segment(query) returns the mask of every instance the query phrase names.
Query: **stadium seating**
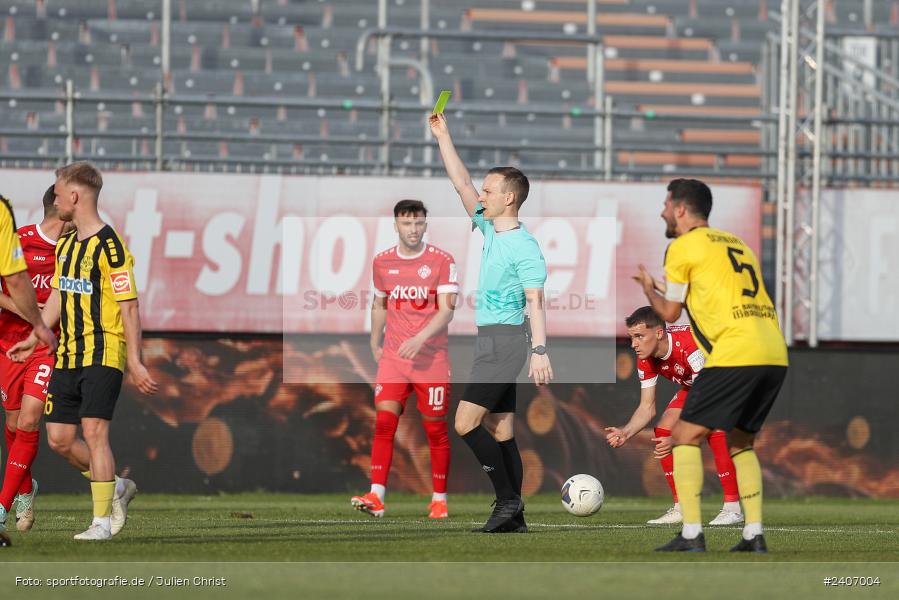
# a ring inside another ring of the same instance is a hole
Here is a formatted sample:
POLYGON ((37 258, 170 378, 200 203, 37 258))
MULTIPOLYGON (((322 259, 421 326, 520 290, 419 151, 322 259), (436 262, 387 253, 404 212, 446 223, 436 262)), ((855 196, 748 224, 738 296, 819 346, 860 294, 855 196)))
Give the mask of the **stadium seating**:
MULTIPOLYGON (((178 169, 201 157, 257 162, 349 157, 374 156, 373 148, 337 143, 344 139, 380 139, 378 112, 356 109, 351 103, 380 99, 380 82, 374 68, 374 41, 366 47, 366 69, 358 74, 353 67, 357 40, 364 30, 377 25, 377 3, 346 0, 172 0, 171 97, 165 108, 167 162, 178 169), (254 134, 318 135, 320 142, 259 144, 249 137, 254 134), (347 103, 344 109, 278 106, 296 100, 347 103), (177 140, 179 135, 226 133, 222 141, 177 140), (270 100, 270 106, 245 106, 232 97, 270 100), (184 96, 209 97, 210 105, 178 102, 184 96)), ((689 148, 759 149, 760 135, 752 118, 762 111, 757 67, 764 37, 776 27, 766 17, 771 0, 598 0, 597 31, 604 39, 605 93, 613 98, 616 110, 660 116, 667 114, 731 116, 731 123, 617 117, 614 123, 615 165, 651 165, 663 171, 675 164, 751 167, 748 156, 699 152, 693 157, 689 148), (662 151, 644 152, 661 140, 667 145, 662 151)), ((151 95, 161 76, 160 2, 156 0, 0 0, 0 58, 6 67, 0 77, 0 94, 16 105, 3 113, 0 162, 32 154, 35 159, 59 160, 60 139, 29 138, 10 131, 59 133, 65 122, 62 104, 26 100, 27 92, 59 94, 67 78, 84 94, 142 97, 136 105, 83 98, 75 104, 80 157, 146 156, 147 143, 102 135, 109 131, 155 131, 151 95)), ((587 53, 582 45, 539 42, 479 42, 431 39, 429 64, 435 88, 455 91, 449 115, 465 119, 466 127, 455 127, 461 140, 505 146, 489 153, 492 160, 558 168, 559 163, 592 166, 593 149, 543 153, 535 141, 593 145, 593 120, 577 121, 579 111, 593 106, 593 86, 586 81, 587 53), (461 102, 496 107, 496 113, 457 112, 461 102), (528 119, 513 112, 535 107, 528 119), (513 149, 526 136, 532 145, 513 149)), ((557 34, 586 32, 586 0, 443 0, 431 3, 430 26, 436 30, 530 31, 557 34)), ((422 148, 402 143, 424 139, 424 113, 394 112, 388 137, 394 142, 391 155, 408 164, 422 161, 422 148)), ((391 71, 391 95, 396 102, 418 103, 422 83, 415 70, 396 68, 391 71)), ((420 27, 418 0, 389 0, 388 22, 391 26, 420 27)), ((859 21, 863 1, 836 2, 831 19, 850 24, 859 21)), ((418 39, 395 39, 392 46, 393 56, 418 57, 418 39)), ((875 20, 884 24, 897 17, 888 2, 875 2, 875 20)))

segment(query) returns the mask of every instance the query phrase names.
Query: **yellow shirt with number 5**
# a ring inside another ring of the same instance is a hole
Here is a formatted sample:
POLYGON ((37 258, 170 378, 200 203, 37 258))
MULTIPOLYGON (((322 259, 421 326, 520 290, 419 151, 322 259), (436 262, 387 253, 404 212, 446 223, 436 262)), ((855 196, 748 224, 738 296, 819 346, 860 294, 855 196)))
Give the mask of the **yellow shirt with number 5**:
POLYGON ((705 368, 765 365, 788 366, 787 349, 773 304, 765 289, 758 260, 751 249, 738 237, 726 231, 708 227, 698 227, 677 238, 669 245, 665 258, 665 271, 668 284, 666 299, 684 302, 688 311, 694 337, 706 356, 705 368))

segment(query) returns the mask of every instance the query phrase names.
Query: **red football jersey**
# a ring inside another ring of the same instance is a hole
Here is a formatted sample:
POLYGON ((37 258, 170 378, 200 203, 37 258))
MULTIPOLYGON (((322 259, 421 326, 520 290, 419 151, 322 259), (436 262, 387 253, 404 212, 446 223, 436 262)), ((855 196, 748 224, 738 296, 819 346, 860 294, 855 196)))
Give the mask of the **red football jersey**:
POLYGON ((705 359, 704 355, 695 342, 689 325, 680 325, 667 327, 667 336, 669 348, 666 356, 659 358, 652 357, 646 360, 639 359, 637 363, 638 375, 642 388, 656 386, 659 374, 684 388, 690 388, 696 375, 703 369, 705 359))
MULTIPOLYGON (((376 296, 387 298, 387 309, 384 344, 384 355, 395 357, 401 344, 422 330, 438 310, 437 294, 458 293, 457 274, 453 256, 429 244, 425 244, 419 255, 409 257, 398 254, 397 246, 376 255, 373 262, 373 282, 376 296)), ((415 360, 420 361, 448 353, 447 329, 431 337, 421 348, 415 360)))
MULTIPOLYGON (((55 269, 55 258, 56 242, 46 237, 37 224, 20 227, 17 231, 24 254, 27 266, 27 271, 32 280, 38 302, 41 306, 47 301, 52 290, 50 285, 55 269)), ((4 353, 17 342, 23 340, 30 334, 32 327, 29 323, 11 311, 0 311, 0 348, 4 353)), ((2 292, 8 295, 5 280, 2 284, 2 292)))

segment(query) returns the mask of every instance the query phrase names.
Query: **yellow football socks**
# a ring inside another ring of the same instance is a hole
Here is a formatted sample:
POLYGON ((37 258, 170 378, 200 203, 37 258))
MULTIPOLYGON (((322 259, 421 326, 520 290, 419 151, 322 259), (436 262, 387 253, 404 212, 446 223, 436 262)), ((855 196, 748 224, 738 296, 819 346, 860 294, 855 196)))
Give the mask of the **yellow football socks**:
POLYGON ((94 517, 110 517, 112 510, 112 502, 115 489, 115 481, 91 481, 91 487, 93 502, 94 517))
POLYGON ((737 480, 746 524, 760 524, 762 520, 762 474, 760 464, 757 456, 753 449, 750 448, 739 452, 732 457, 735 467, 737 480))
POLYGON ((675 445, 672 452, 674 460, 674 480, 683 517, 684 524, 701 524, 701 494, 703 483, 703 467, 700 447, 695 445, 675 445))

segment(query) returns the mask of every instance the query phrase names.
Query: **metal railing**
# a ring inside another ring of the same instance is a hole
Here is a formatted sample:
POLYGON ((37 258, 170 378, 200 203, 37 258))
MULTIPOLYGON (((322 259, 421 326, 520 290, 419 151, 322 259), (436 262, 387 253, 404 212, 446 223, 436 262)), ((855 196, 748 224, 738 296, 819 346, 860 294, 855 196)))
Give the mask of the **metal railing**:
MULTIPOLYGON (((892 32, 853 31, 842 28, 833 31, 826 26, 825 0, 782 0, 781 13, 769 12, 771 19, 781 25, 781 37, 769 36, 765 54, 767 59, 765 81, 770 88, 764 96, 765 109, 779 113, 777 175, 773 196, 777 201, 776 252, 777 261, 776 304, 788 343, 803 338, 813 347, 817 345, 820 314, 831 307, 819 305, 820 280, 823 275, 820 257, 821 189, 841 185, 899 185, 899 80, 895 77, 896 61, 899 56, 899 34, 892 32), (845 51, 833 40, 860 35, 862 45, 876 49, 871 58, 894 70, 892 74, 845 51)), ((870 21, 871 8, 866 7, 866 18, 870 21)))
MULTIPOLYGON (((465 101, 453 103, 453 112, 497 116, 497 123, 516 116, 533 116, 545 122, 589 120, 593 143, 549 143, 456 136, 459 147, 477 152, 494 151, 495 162, 522 161, 533 175, 595 179, 668 178, 673 173, 759 181, 767 187, 769 199, 785 197, 776 184, 778 179, 795 193, 795 177, 783 177, 786 170, 814 160, 814 148, 801 146, 785 151, 795 136, 785 136, 785 124, 803 111, 781 111, 788 88, 779 78, 787 76, 787 54, 780 51, 778 39, 771 37, 763 49, 761 114, 753 117, 650 113, 618 108, 605 92, 605 70, 602 38, 595 35, 562 35, 527 32, 456 31, 379 27, 363 31, 357 42, 355 69, 365 69, 366 49, 377 39, 380 94, 378 99, 251 97, 167 92, 164 73, 150 94, 85 93, 67 82, 62 92, 0 92, 0 101, 15 101, 20 105, 62 102, 66 120, 59 130, 31 128, 1 130, 0 137, 45 139, 41 152, 12 151, 0 154, 0 165, 34 166, 85 157, 122 168, 177 170, 204 168, 294 173, 427 174, 442 167, 435 157, 426 118, 435 97, 426 54, 417 59, 391 56, 391 41, 399 38, 516 42, 534 41, 585 46, 594 66, 586 70, 584 83, 593 89, 589 106, 527 105, 465 101), (229 109, 309 111, 354 111, 378 116, 378 134, 361 140, 358 136, 318 136, 310 134, 235 132, 180 131, 171 125, 173 109, 201 106, 225 112, 229 109), (617 125, 654 125, 668 123, 758 128, 761 139, 759 145, 629 142, 616 137, 617 125), (91 112, 100 102, 112 106, 142 104, 154 116, 152 129, 107 131, 76 127, 76 116, 91 112), (703 154, 710 166, 687 168, 678 165, 627 163, 624 152, 666 152, 677 156, 703 154), (399 100, 391 96, 390 69, 395 66, 417 69, 420 81, 418 101, 399 100), (282 154, 283 147, 357 149, 354 159, 299 156, 282 154), (391 136, 392 118, 420 114, 422 134, 391 136), (132 139, 132 152, 100 155, 85 142, 132 139), (188 145, 195 142, 222 142, 230 151, 225 155, 188 153, 188 145), (760 168, 728 166, 729 156, 754 156, 760 160, 760 168), (267 155, 240 155, 244 144, 269 144, 267 155), (563 154, 576 158, 564 165, 549 158, 563 154)), ((824 85, 825 98, 836 105, 837 111, 822 112, 820 126, 825 131, 822 167, 830 185, 899 181, 899 152, 895 155, 899 129, 893 113, 899 88, 894 77, 861 65, 862 75, 873 75, 880 84, 856 97, 855 111, 840 111, 841 102, 848 105, 847 94, 830 95, 841 86, 832 82, 824 85)), ((886 55, 899 59, 899 36, 880 33, 886 55)), ((825 72, 834 82, 842 80, 843 72, 825 60, 825 72)), ((825 56, 853 61, 834 44, 827 45, 825 56)))
MULTIPOLYGON (((231 109, 259 109, 360 111, 375 114, 420 114, 423 129, 427 129, 427 115, 433 102, 389 100, 385 109, 384 99, 290 98, 165 94, 160 81, 151 94, 81 92, 68 80, 60 93, 0 92, 0 102, 15 101, 19 107, 29 103, 64 104, 65 121, 61 129, 1 129, 0 137, 62 140, 63 148, 57 153, 0 153, 0 166, 56 165, 78 159, 89 159, 126 169, 179 170, 220 165, 221 169, 287 173, 346 172, 376 174, 428 172, 443 166, 425 151, 433 148, 434 142, 426 138, 393 138, 383 134, 362 139, 357 136, 328 136, 275 133, 180 131, 169 122, 177 117, 172 111, 173 107, 213 107, 221 113, 231 109), (300 145, 381 149, 379 156, 349 160, 280 157, 196 156, 172 148, 173 143, 222 142, 236 146, 243 144, 300 145), (153 128, 106 130, 76 127, 75 115, 82 108, 93 115, 100 104, 112 107, 142 104, 153 117, 153 128), (100 154, 84 150, 86 140, 132 140, 136 143, 131 154, 100 154), (398 161, 389 149, 421 151, 422 159, 398 161), (152 150, 141 152, 140 145, 152 141, 152 150)), ((773 170, 724 167, 727 156, 756 156, 769 160, 776 155, 775 147, 725 146, 706 144, 630 142, 615 140, 615 123, 641 120, 648 123, 707 124, 745 126, 747 119, 725 116, 655 113, 615 108, 611 97, 605 97, 599 110, 594 106, 561 108, 556 105, 500 105, 488 102, 454 102, 454 114, 501 115, 505 117, 536 117, 558 121, 564 118, 588 120, 595 130, 593 143, 522 141, 457 137, 456 146, 464 150, 497 150, 524 156, 581 155, 579 166, 561 167, 548 160, 530 162, 529 171, 536 175, 593 179, 660 178, 672 175, 669 167, 618 166, 612 158, 619 152, 665 152, 675 154, 705 154, 715 156, 717 166, 702 168, 677 168, 677 172, 712 177, 774 180, 776 174, 773 170)), ((760 115, 751 119, 761 126, 774 124, 775 115, 760 115)))

